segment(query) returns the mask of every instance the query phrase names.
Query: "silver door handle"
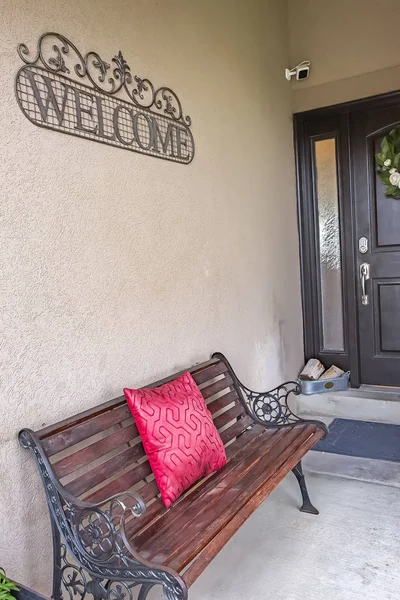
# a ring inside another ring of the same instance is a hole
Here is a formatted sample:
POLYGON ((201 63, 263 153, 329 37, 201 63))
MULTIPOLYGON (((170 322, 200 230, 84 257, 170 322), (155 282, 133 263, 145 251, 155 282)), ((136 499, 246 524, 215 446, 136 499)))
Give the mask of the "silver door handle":
POLYGON ((367 263, 362 263, 360 266, 360 272, 361 290, 362 292, 361 297, 361 301, 363 305, 368 305, 369 301, 368 296, 366 292, 366 282, 370 277, 370 265, 367 263))

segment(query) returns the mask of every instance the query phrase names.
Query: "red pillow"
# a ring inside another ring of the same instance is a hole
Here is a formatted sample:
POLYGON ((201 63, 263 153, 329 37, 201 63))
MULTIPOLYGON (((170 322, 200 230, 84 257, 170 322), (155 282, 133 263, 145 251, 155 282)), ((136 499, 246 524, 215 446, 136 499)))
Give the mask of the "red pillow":
POLYGON ((184 491, 201 478, 223 467, 226 463, 226 456, 224 447, 202 395, 190 373, 186 372, 176 379, 157 388, 136 390, 124 389, 125 396, 139 432, 165 506, 169 507, 184 491))

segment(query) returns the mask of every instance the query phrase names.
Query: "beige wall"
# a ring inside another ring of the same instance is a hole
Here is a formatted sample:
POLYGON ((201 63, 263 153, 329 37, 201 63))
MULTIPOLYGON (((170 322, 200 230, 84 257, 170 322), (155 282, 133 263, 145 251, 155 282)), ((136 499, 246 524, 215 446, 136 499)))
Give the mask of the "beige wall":
POLYGON ((206 358, 215 350, 225 351, 244 380, 255 386, 268 387, 296 374, 302 359, 302 342, 292 140, 290 86, 281 75, 288 62, 287 19, 285 4, 279 0, 170 0, 60 1, 0 0, 0 178, 1 182, 0 355, 1 401, 0 454, 0 562, 14 578, 45 592, 51 559, 50 534, 44 500, 33 459, 17 445, 16 434, 23 425, 36 428, 120 394, 124 385, 137 386, 206 358), (84 50, 98 50, 107 60, 121 48, 130 64, 159 84, 168 84, 179 93, 185 110, 192 116, 197 155, 190 166, 183 166, 34 127, 21 113, 14 97, 14 77, 20 65, 16 45, 23 41, 33 48, 40 33, 49 30, 60 31, 84 50))
POLYGON ((293 82, 293 111, 295 112, 351 100, 400 89, 400 60, 398 48, 398 27, 400 16, 400 6, 398 0, 388 0, 384 3, 371 0, 289 0, 290 60, 290 66, 294 66, 301 61, 307 59, 312 62, 312 70, 310 78, 304 82, 293 82))

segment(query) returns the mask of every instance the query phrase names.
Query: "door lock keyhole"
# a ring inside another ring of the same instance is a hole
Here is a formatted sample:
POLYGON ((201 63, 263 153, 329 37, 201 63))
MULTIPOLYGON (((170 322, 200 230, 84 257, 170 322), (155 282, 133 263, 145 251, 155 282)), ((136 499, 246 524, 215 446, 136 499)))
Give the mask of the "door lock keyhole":
POLYGON ((365 236, 359 238, 359 252, 362 254, 364 254, 368 252, 368 240, 365 236))

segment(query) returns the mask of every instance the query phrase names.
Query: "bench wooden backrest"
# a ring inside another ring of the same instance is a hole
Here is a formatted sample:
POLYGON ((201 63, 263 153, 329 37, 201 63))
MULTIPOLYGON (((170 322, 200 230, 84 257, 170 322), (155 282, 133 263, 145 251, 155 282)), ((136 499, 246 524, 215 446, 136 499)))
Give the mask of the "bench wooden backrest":
MULTIPOLYGON (((76 497, 95 503, 103 501, 113 495, 133 489, 138 490, 148 506, 149 517, 164 509, 137 429, 124 397, 120 397, 54 425, 41 430, 37 434, 50 461, 55 474, 65 488, 76 497)), ((211 412, 216 426, 225 446, 242 434, 252 422, 239 399, 237 390, 225 363, 219 359, 215 359, 188 369, 199 386, 211 412)), ((177 374, 147 387, 154 387, 175 378, 177 374)))

